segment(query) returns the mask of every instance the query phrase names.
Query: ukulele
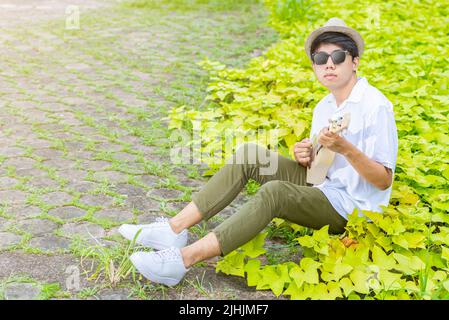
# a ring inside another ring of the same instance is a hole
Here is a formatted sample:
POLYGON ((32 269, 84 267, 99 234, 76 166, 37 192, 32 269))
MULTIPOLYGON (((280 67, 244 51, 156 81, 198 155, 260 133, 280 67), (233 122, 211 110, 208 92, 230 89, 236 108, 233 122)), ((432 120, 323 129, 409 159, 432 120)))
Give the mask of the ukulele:
MULTIPOLYGON (((320 134, 315 134, 312 139, 312 160, 310 168, 307 168, 307 175, 306 179, 307 183, 314 184, 321 184, 325 179, 329 169, 333 162, 335 157, 335 153, 327 148, 323 147, 318 141, 318 135, 320 134)), ((351 114, 347 113, 343 116, 333 116, 329 121, 330 125, 329 127, 329 131, 335 133, 339 133, 348 127, 350 120, 350 115, 351 114)))

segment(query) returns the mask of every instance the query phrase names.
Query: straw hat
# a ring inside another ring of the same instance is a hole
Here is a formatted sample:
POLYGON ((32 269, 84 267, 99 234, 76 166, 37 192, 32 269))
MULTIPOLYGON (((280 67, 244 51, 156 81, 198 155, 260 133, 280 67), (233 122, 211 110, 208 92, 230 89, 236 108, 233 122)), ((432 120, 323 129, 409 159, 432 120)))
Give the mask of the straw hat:
POLYGON ((315 30, 310 34, 305 43, 305 49, 308 56, 312 61, 310 53, 311 46, 314 40, 320 35, 326 32, 337 32, 345 34, 354 40, 359 52, 359 56, 361 56, 364 50, 364 41, 360 34, 355 30, 347 26, 344 21, 338 18, 334 17, 326 22, 323 27, 321 27, 315 30))

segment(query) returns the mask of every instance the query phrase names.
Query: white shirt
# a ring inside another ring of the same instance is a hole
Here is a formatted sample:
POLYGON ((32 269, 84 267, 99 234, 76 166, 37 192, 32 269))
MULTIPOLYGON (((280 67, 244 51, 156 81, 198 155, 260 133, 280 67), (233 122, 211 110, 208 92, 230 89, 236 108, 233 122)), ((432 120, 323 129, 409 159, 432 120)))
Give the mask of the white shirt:
MULTIPOLYGON (((334 96, 331 92, 319 102, 314 110, 310 138, 319 133, 322 128, 329 126, 328 119, 335 115, 343 115, 348 112, 351 114, 350 122, 347 130, 341 135, 369 158, 380 163, 386 167, 391 168, 394 175, 398 149, 398 142, 397 131, 392 104, 379 90, 369 84, 365 77, 358 77, 358 81, 353 88, 350 95, 338 108, 334 96)), ((365 210, 381 212, 380 204, 388 207, 392 186, 382 191, 370 183, 355 170, 342 154, 336 153, 334 161, 329 170, 325 181, 321 184, 312 186, 319 188, 326 196, 336 211, 345 218, 353 212, 354 208, 365 210)))

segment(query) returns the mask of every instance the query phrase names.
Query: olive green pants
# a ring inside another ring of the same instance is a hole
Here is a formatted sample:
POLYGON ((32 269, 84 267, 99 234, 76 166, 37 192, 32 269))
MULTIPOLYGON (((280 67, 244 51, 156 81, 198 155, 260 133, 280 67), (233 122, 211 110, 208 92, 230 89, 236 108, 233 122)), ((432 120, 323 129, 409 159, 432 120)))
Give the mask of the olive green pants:
POLYGON ((343 233, 347 222, 332 206, 322 191, 306 183, 306 169, 295 161, 282 156, 259 145, 251 143, 246 143, 239 147, 233 155, 217 173, 213 175, 203 188, 192 196, 192 200, 198 208, 203 218, 207 220, 222 210, 235 199, 250 178, 259 182, 261 186, 257 193, 237 211, 213 230, 218 240, 222 255, 226 255, 252 239, 268 225, 273 218, 278 217, 303 226, 316 229, 329 225, 329 233, 343 233), (265 170, 270 167, 277 170, 265 170))

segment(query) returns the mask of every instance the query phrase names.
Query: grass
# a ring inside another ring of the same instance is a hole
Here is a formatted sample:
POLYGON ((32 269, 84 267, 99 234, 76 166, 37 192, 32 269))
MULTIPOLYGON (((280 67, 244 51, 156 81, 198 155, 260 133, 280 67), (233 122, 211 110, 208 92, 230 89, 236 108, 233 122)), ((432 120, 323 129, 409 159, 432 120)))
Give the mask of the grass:
POLYGON ((205 271, 204 271, 200 279, 197 275, 194 280, 185 280, 188 284, 198 291, 199 293, 208 298, 212 298, 214 290, 211 283, 209 283, 209 288, 206 287, 204 279, 205 275, 205 271))
POLYGON ((138 232, 133 240, 128 245, 119 245, 108 247, 100 244, 94 245, 94 246, 82 239, 76 237, 72 243, 70 249, 73 254, 81 257, 81 267, 84 269, 84 273, 89 275, 87 279, 97 282, 101 280, 113 287, 115 287, 122 281, 127 279, 131 275, 134 280, 136 276, 134 267, 129 259, 130 255, 137 250, 143 249, 135 245, 135 240, 140 232, 138 232), (86 264, 91 264, 87 266, 86 264))
POLYGON ((7 297, 7 290, 8 286, 15 284, 30 284, 37 288, 39 291, 38 295, 34 298, 37 300, 49 300, 53 298, 62 298, 70 296, 67 292, 62 291, 58 283, 42 283, 28 276, 24 275, 14 275, 0 281, 0 300, 5 300, 7 297))

